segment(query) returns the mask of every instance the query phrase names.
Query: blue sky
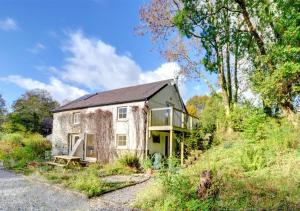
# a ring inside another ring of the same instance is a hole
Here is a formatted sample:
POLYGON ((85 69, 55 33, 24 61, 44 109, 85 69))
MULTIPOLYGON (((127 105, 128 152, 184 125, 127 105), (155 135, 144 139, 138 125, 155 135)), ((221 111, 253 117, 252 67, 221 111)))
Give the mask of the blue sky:
MULTIPOLYGON (((147 1, 137 0, 42 0, 2 0, 0 8, 0 92, 9 105, 27 90, 35 88, 43 88, 48 90, 54 98, 61 102, 73 99, 87 93, 171 78, 174 74, 180 68, 176 62, 168 63, 156 52, 149 36, 136 36, 133 28, 139 24, 139 8, 147 1)), ((204 83, 188 80, 181 87, 183 98, 187 99, 196 94, 208 94, 208 88, 204 83)), ((209 77, 215 80, 214 75, 209 77)))

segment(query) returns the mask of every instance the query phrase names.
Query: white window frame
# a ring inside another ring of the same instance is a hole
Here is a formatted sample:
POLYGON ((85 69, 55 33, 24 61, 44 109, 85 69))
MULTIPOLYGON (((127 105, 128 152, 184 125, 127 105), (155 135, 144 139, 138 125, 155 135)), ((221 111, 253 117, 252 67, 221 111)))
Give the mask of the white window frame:
POLYGON ((127 134, 116 134, 116 144, 117 148, 122 149, 126 149, 127 147, 128 142, 128 138, 127 134), (126 141, 125 145, 119 145, 119 137, 121 136, 125 136, 126 139, 124 140, 126 141))
POLYGON ((81 119, 80 118, 80 112, 76 112, 74 113, 73 114, 73 124, 78 125, 76 124, 80 124, 81 119), (76 115, 78 115, 78 118, 76 118, 76 115))
POLYGON ((128 107, 127 106, 123 106, 121 107, 117 107, 117 119, 121 121, 124 121, 128 119, 128 107), (126 113, 122 113, 122 115, 126 114, 126 117, 124 117, 120 118, 119 114, 120 114, 119 110, 121 109, 126 109, 126 113))

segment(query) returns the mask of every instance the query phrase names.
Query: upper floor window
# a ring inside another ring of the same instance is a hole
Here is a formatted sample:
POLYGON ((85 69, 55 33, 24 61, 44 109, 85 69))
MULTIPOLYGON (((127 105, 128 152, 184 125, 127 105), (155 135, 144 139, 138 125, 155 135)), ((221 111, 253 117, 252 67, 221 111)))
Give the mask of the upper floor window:
POLYGON ((119 120, 126 119, 127 119, 127 107, 119 107, 118 110, 118 118, 119 120))
POLYGON ((79 124, 80 122, 80 114, 78 111, 77 113, 73 113, 73 124, 79 124))

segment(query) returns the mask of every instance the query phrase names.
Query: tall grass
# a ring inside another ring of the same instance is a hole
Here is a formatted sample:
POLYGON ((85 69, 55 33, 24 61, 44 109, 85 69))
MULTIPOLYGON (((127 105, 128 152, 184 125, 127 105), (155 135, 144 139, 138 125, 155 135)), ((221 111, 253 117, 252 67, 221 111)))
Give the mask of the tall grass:
POLYGON ((5 134, 0 137, 0 158, 3 162, 5 167, 12 169, 21 170, 25 168, 27 164, 33 161, 37 161, 45 159, 45 151, 51 150, 51 143, 40 135, 38 134, 29 134, 25 135, 25 134, 14 133, 12 134, 5 134))
POLYGON ((284 120, 266 118, 262 121, 251 117, 255 124, 251 125, 239 132, 239 135, 236 133, 219 144, 203 153, 199 161, 194 165, 175 174, 166 175, 157 180, 155 187, 151 187, 138 196, 137 206, 145 209, 154 210, 204 210, 215 209, 219 210, 254 209, 298 209, 300 204, 300 129, 294 127, 284 120), (208 169, 213 171, 213 185, 206 199, 198 199, 196 193, 199 182, 199 176, 201 172, 208 169), (248 135, 253 132, 252 138, 248 135))

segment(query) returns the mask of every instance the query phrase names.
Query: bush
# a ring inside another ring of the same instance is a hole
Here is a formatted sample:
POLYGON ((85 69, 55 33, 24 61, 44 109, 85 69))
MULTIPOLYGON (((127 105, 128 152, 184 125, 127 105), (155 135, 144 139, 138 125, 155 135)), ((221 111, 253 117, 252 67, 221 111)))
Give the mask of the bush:
POLYGON ((263 168, 267 166, 266 159, 267 161, 267 159, 264 153, 264 149, 251 145, 249 145, 242 150, 241 159, 241 165, 244 169, 245 171, 249 171, 258 170, 263 168))
MULTIPOLYGON (((299 154, 300 138, 300 132, 299 127, 292 126, 287 120, 282 119, 266 117, 261 110, 254 109, 250 111, 244 108, 244 112, 239 112, 241 122, 235 120, 238 133, 229 133, 222 144, 211 148, 204 152, 195 165, 189 167, 181 170, 177 173, 168 172, 160 178, 159 184, 149 188, 142 193, 138 201, 138 206, 146 210, 249 210, 253 209, 278 210, 295 210, 299 207, 300 201, 300 195, 298 181, 300 181, 299 166, 300 158, 299 154), (207 197, 201 200, 197 199, 196 193, 199 182, 199 173, 206 169, 211 169, 214 173, 212 186, 207 197), (245 116, 241 115, 245 112, 245 116)), ((224 135, 221 134, 224 140, 224 135)))
POLYGON ((22 144, 22 141, 24 137, 24 135, 20 133, 10 133, 2 135, 1 140, 4 141, 8 141, 14 144, 22 144))
POLYGON ((87 194, 89 198, 90 197, 95 196, 100 192, 101 192, 101 181, 97 175, 93 174, 86 174, 88 175, 82 174, 84 175, 79 174, 72 177, 70 181, 70 187, 83 192, 87 194))
POLYGON ((125 154, 121 156, 118 160, 119 163, 125 166, 127 166, 131 168, 139 169, 140 167, 140 163, 139 158, 135 155, 128 153, 129 154, 125 154))
POLYGON ((141 165, 144 170, 151 169, 153 167, 151 159, 148 157, 147 158, 142 160, 141 163, 141 165))
POLYGON ((267 120, 266 115, 262 109, 254 108, 247 105, 243 105, 245 106, 237 106, 233 108, 233 110, 230 114, 230 115, 229 119, 231 128, 235 131, 240 132, 244 132, 244 134, 247 138, 251 138, 254 135, 256 135, 258 128, 267 120))
POLYGON ((117 161, 115 162, 104 165, 102 169, 100 171, 101 176, 115 175, 122 174, 129 174, 136 173, 137 171, 137 169, 126 166, 117 161))
POLYGON ((45 153, 47 151, 51 150, 52 146, 50 141, 48 140, 47 140, 40 135, 38 134, 33 134, 28 137, 26 137, 23 141, 24 145, 32 150, 33 154, 38 158, 40 158, 44 159, 45 153))
POLYGON ((5 167, 13 169, 23 170, 29 162, 43 160, 45 157, 45 151, 51 150, 51 143, 40 135, 36 134, 24 135, 17 133, 12 134, 6 134, 2 136, 2 140, 0 146, 0 160, 3 160, 5 167))

